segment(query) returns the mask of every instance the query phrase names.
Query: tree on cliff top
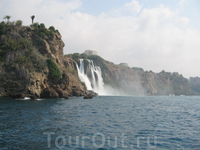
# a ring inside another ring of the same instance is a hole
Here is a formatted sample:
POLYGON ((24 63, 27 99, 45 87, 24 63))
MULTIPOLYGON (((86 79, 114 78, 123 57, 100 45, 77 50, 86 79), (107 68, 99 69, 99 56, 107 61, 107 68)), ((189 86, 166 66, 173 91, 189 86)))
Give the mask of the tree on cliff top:
POLYGON ((2 19, 7 19, 7 22, 9 22, 9 18, 10 20, 11 16, 7 15, 2 19))
POLYGON ((32 21, 32 25, 33 24, 35 16, 33 15, 31 17, 32 21))

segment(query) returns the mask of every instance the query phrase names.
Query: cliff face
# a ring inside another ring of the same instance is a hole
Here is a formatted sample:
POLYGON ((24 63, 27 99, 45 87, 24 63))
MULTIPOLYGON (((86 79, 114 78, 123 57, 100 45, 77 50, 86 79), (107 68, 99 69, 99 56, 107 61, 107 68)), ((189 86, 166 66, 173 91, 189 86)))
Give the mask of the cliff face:
MULTIPOLYGON (((183 76, 177 73, 159 72, 161 73, 146 72, 141 69, 130 68, 114 64, 99 57, 94 55, 88 56, 84 54, 79 55, 78 53, 68 56, 63 56, 63 50, 64 44, 61 38, 62 38, 59 32, 52 27, 47 29, 44 24, 40 24, 36 23, 30 26, 22 26, 21 22, 17 21, 16 23, 7 23, 1 22, 0 25, 0 96, 5 96, 20 95, 47 98, 55 98, 73 96, 79 96, 89 94, 84 84, 80 82, 76 69, 75 64, 80 58, 93 60, 94 64, 100 66, 104 83, 123 93, 131 95, 167 95, 171 94, 178 95, 189 95, 194 94, 188 82, 183 76)), ((197 94, 198 90, 195 86, 194 88, 196 93, 197 94)), ((87 70, 87 66, 85 66, 85 70, 87 70)))
POLYGON ((193 93, 189 85, 189 84, 188 80, 181 75, 177 73, 171 73, 163 71, 159 73, 155 73, 151 71, 150 72, 144 71, 141 69, 136 69, 118 65, 116 65, 101 58, 101 57, 92 55, 94 56, 88 56, 88 59, 92 59, 96 65, 100 66, 102 71, 102 75, 104 80, 104 83, 111 86, 115 89, 129 95, 183 95, 192 95, 193 93))
POLYGON ((3 32, 0 32, 0 96, 7 96, 12 95, 21 94, 25 96, 33 96, 38 97, 53 98, 73 96, 85 95, 86 89, 84 85, 80 82, 78 78, 77 73, 74 67, 74 62, 71 58, 63 57, 63 50, 64 44, 61 38, 62 38, 59 32, 52 27, 48 29, 42 24, 35 24, 29 27, 20 25, 22 24, 12 23, 6 23, 2 22, 0 25, 4 29, 3 32), (48 58, 54 62, 56 67, 61 71, 61 77, 57 78, 50 78, 54 72, 50 72, 49 67, 47 63, 48 58))

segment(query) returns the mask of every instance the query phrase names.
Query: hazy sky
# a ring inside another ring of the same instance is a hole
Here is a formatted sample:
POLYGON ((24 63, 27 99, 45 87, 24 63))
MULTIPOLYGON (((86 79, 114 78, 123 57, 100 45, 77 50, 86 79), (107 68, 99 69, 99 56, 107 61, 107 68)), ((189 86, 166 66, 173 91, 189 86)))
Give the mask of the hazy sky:
POLYGON ((141 67, 145 70, 151 70, 155 72, 159 72, 163 70, 170 72, 178 72, 185 77, 194 76, 200 76, 200 5, 200 0, 0 0, 0 16, 3 20, 4 15, 10 15, 11 17, 10 21, 22 20, 24 25, 31 25, 31 15, 35 15, 35 22, 44 23, 48 27, 52 25, 59 30, 65 43, 64 53, 67 54, 76 52, 81 53, 85 51, 83 50, 89 49, 98 51, 99 55, 105 59, 117 64, 124 62, 128 63, 130 67, 141 67))

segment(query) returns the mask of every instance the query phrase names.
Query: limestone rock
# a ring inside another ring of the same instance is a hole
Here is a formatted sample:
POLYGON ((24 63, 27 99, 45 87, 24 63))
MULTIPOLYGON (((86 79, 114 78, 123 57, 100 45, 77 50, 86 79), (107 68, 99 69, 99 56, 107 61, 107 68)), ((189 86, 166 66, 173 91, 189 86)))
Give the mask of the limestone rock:
POLYGON ((42 98, 59 98, 59 94, 52 88, 48 87, 49 88, 45 88, 42 92, 40 96, 42 98))
POLYGON ((34 27, 27 27, 23 26, 19 29, 17 29, 14 24, 5 34, 0 36, 0 49, 4 49, 6 41, 15 41, 12 43, 19 43, 17 40, 22 41, 21 43, 25 43, 25 45, 20 47, 20 44, 18 50, 15 46, 9 45, 14 50, 6 49, 3 62, 0 61, 0 96, 22 97, 18 95, 23 93, 23 97, 28 96, 34 99, 39 97, 46 98, 67 98, 70 96, 84 96, 86 89, 81 83, 78 77, 74 66, 75 62, 71 58, 67 57, 64 58, 63 52, 63 48, 65 45, 59 32, 46 29, 44 30, 52 34, 41 33, 40 28, 34 27), (62 78, 54 80, 49 79, 49 71, 46 62, 47 59, 52 59, 56 64, 56 65, 62 73, 62 78))

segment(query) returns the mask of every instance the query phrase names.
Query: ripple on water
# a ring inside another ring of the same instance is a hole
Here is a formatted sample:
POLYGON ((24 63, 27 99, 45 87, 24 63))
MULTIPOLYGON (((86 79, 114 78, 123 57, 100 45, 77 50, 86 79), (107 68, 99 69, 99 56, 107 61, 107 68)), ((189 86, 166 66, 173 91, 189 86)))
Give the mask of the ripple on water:
POLYGON ((146 149, 150 148, 159 149, 200 149, 200 125, 200 97, 167 97, 162 96, 154 97, 138 97, 102 96, 101 99, 97 98, 90 100, 83 100, 82 97, 65 100, 61 99, 51 99, 39 101, 17 101, 0 98, 0 147, 3 149, 48 149, 47 140, 47 133, 51 134, 51 149, 59 149, 59 145, 63 149, 79 149, 83 150, 96 149, 103 149, 146 149), (66 144, 62 145, 63 139, 65 139, 66 144), (57 146, 56 141, 61 141, 57 146), (117 145, 114 144, 117 140, 117 145), (125 144, 126 148, 123 147, 125 144))

